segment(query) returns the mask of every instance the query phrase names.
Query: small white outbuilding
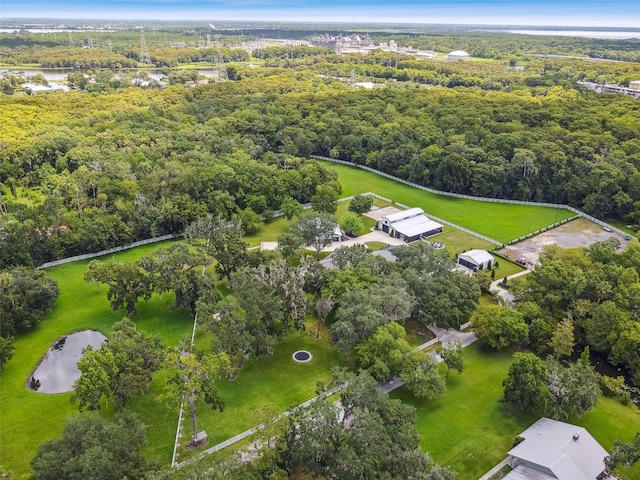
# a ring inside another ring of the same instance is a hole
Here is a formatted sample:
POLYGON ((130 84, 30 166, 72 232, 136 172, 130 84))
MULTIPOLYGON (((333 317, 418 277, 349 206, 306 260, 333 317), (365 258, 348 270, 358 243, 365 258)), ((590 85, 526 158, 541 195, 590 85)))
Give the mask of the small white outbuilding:
POLYGON ((459 255, 457 261, 458 264, 470 269, 475 272, 475 271, 489 269, 493 267, 495 263, 494 257, 485 250, 474 249, 466 252, 459 255))

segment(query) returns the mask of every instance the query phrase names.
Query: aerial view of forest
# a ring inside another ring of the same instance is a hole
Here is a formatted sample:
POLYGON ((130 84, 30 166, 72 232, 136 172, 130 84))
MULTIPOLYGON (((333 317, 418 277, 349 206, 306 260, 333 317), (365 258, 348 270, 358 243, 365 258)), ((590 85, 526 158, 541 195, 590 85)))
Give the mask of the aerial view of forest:
POLYGON ((241 21, 53 20, 14 18, 0 21, 0 479, 334 479, 489 480, 530 478, 580 480, 545 465, 530 432, 552 432, 554 443, 564 431, 593 461, 566 453, 587 478, 640 479, 640 30, 630 27, 568 32, 550 29, 524 35, 511 27, 362 23, 241 21))

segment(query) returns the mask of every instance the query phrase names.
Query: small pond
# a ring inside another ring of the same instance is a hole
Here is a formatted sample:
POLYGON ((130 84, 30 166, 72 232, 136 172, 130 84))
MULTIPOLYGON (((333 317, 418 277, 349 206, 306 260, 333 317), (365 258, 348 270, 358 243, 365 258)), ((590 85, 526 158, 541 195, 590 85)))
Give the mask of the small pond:
POLYGON ((27 382, 31 388, 41 393, 62 393, 72 391, 76 381, 80 376, 80 372, 77 366, 77 362, 82 356, 82 350, 89 345, 97 349, 107 338, 99 331, 85 330, 68 335, 56 341, 49 349, 27 382))

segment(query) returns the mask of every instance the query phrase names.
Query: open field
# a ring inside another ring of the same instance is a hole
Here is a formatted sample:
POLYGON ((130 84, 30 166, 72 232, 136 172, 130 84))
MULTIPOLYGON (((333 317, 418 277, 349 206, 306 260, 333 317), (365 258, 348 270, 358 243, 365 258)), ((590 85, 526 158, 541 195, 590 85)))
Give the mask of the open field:
MULTIPOLYGON (((233 381, 225 380, 218 383, 221 395, 226 400, 226 408, 222 413, 212 410, 204 404, 198 404, 198 428, 208 432, 210 447, 255 426, 252 422, 253 413, 260 407, 267 404, 272 405, 277 411, 282 412, 315 396, 316 384, 318 380, 328 383, 332 366, 345 365, 346 360, 340 351, 329 345, 328 340, 315 340, 315 330, 292 333, 284 342, 279 343, 273 356, 258 359, 251 358, 233 381), (292 358, 292 353, 301 349, 309 351, 313 357, 309 363, 297 363, 292 358)), ((183 424, 183 439, 188 441, 192 432, 190 417, 183 424)), ((186 458, 186 451, 182 448, 180 460, 186 458)))
POLYGON ((506 242, 574 215, 568 210, 545 207, 505 204, 470 200, 434 194, 417 189, 358 168, 324 161, 318 161, 324 166, 335 170, 343 187, 343 195, 347 196, 370 191, 413 207, 421 207, 427 213, 445 219, 499 241, 506 242))
MULTIPOLYGON (((2 373, 0 438, 2 438, 2 456, 0 464, 17 475, 25 473, 39 443, 56 437, 62 429, 64 418, 78 410, 70 402, 71 393, 55 394, 41 394, 27 388, 26 381, 33 369, 52 343, 63 335, 82 329, 96 329, 109 336, 112 324, 124 316, 122 312, 113 312, 107 300, 104 286, 98 294, 95 285, 87 285, 82 278, 88 261, 81 261, 46 270, 47 274, 58 282, 61 293, 51 313, 36 327, 15 340, 15 356, 4 367, 2 373)), ((192 327, 192 321, 185 313, 172 309, 173 293, 160 296, 154 296, 151 301, 140 306, 140 312, 134 319, 140 329, 160 335, 168 345, 177 344, 180 336, 189 333, 192 327)), ((161 246, 168 246, 169 241, 133 249, 115 256, 119 260, 133 260, 161 246)), ((157 412, 160 418, 166 413, 157 412)), ((108 262, 113 257, 105 257, 108 262)))
MULTIPOLYGON (((458 471, 460 480, 475 480, 506 457, 507 451, 512 447, 515 437, 541 416, 543 411, 527 414, 515 414, 505 405, 499 402, 502 395, 502 380, 506 377, 511 359, 511 352, 484 351, 480 345, 474 344, 465 349, 465 371, 461 374, 451 373, 447 383, 448 393, 444 396, 431 401, 415 399, 405 388, 394 391, 391 395, 415 406, 417 410, 417 426, 423 448, 430 453, 436 462, 449 466, 458 471)), ((607 449, 611 448, 615 439, 630 441, 640 429, 640 411, 625 407, 606 397, 601 397, 597 407, 580 419, 571 419, 570 422, 585 427, 607 449)))
MULTIPOLYGON (((81 261, 46 270, 47 274, 58 281, 61 293, 53 310, 40 325, 15 341, 15 357, 5 365, 2 373, 0 438, 2 438, 2 454, 0 465, 18 475, 29 472, 29 463, 39 443, 54 438, 60 433, 65 418, 78 410, 70 401, 71 393, 57 394, 41 394, 27 388, 26 383, 31 371, 55 340, 71 332, 82 329, 94 329, 110 335, 112 324, 123 316, 123 312, 113 312, 107 300, 104 285, 98 293, 96 286, 84 283, 83 276, 88 261, 81 261)), ((249 361, 235 382, 221 381, 221 391, 229 406, 223 414, 201 407, 201 426, 208 431, 212 443, 221 441, 250 427, 252 412, 263 402, 269 402, 282 411, 313 396, 318 378, 328 380, 331 367, 344 361, 341 355, 330 347, 326 341, 317 342, 308 332, 294 334, 277 346, 274 357, 249 361), (302 365, 291 361, 291 353, 300 348, 306 348, 314 354, 313 362, 302 365)), ((177 422, 177 411, 155 401, 166 379, 166 371, 155 374, 151 391, 146 395, 133 401, 130 406, 148 426, 147 432, 149 443, 144 450, 150 459, 166 464, 170 461, 177 422)), ((173 293, 168 293, 139 304, 140 313, 133 318, 139 328, 161 336, 167 345, 176 345, 181 337, 191 333, 192 319, 182 311, 172 309, 173 293)), ((103 257, 103 261, 118 260, 133 261, 161 246, 167 247, 170 241, 133 249, 113 256, 103 257)), ((209 340, 199 334, 200 348, 207 348, 209 340)))
POLYGON ((452 256, 456 256, 466 251, 474 248, 487 250, 490 251, 495 247, 495 245, 482 239, 458 229, 445 225, 443 228, 443 232, 428 238, 427 241, 432 242, 439 242, 445 245, 446 249, 452 256))

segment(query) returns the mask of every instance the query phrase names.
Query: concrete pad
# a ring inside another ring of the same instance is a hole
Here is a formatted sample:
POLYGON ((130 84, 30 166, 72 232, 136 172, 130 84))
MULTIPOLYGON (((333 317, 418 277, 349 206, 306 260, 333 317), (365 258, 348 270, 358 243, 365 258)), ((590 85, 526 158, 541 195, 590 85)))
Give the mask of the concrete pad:
POLYGON ((350 246, 372 242, 382 242, 391 245, 405 245, 404 241, 400 239, 392 237, 385 233, 380 231, 372 231, 372 232, 355 238, 339 242, 334 242, 330 245, 326 247, 323 251, 328 252, 334 251, 337 249, 344 246, 350 246))
POLYGON ((402 210, 396 207, 392 206, 388 206, 386 207, 380 208, 376 210, 372 210, 364 214, 364 215, 377 221, 378 220, 383 217, 391 214, 401 212, 402 210))
POLYGON ((278 246, 278 242, 261 242, 260 245, 260 251, 267 250, 277 250, 278 246))

